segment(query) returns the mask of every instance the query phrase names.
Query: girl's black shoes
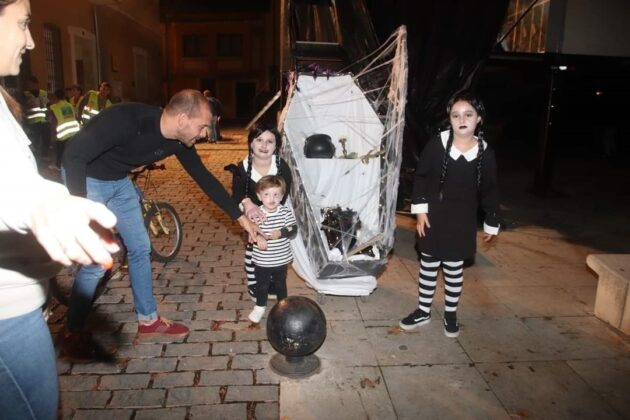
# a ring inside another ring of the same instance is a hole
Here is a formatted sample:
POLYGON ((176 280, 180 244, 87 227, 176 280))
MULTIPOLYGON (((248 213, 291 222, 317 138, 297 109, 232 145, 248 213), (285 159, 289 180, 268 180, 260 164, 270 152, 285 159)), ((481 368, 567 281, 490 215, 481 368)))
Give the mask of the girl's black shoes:
POLYGON ((425 312, 420 309, 416 309, 415 311, 400 321, 399 325, 401 329, 408 331, 412 330, 426 324, 430 321, 431 317, 430 313, 425 312))
POLYGON ((457 321, 457 317, 455 312, 445 312, 444 321, 444 332, 447 337, 454 338, 458 337, 459 333, 459 326, 457 321))

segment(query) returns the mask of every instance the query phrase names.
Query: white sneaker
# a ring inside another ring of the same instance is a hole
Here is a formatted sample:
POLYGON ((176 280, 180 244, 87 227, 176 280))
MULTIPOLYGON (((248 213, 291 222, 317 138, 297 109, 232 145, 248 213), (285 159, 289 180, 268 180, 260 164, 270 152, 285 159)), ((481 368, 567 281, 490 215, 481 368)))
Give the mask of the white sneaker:
POLYGON ((266 307, 264 306, 255 306, 251 313, 249 314, 248 318, 251 322, 256 323, 260 323, 260 322, 263 317, 265 313, 266 307))

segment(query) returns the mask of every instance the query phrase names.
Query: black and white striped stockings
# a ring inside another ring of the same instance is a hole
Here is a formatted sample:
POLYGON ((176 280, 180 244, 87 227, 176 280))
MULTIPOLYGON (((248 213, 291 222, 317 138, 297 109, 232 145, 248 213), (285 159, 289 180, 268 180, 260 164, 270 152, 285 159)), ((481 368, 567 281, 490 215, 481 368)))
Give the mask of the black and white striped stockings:
POLYGON ((437 277, 440 266, 442 266, 445 284, 445 312, 456 313, 463 285, 463 261, 442 261, 422 252, 420 260, 419 289, 419 308, 426 313, 430 313, 437 282, 437 277))

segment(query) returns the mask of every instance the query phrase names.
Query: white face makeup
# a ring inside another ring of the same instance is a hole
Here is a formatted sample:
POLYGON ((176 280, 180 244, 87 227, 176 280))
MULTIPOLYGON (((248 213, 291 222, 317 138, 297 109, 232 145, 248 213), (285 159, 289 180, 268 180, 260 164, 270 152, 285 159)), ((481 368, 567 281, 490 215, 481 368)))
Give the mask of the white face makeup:
POLYGON ((28 50, 32 50, 35 46, 29 29, 31 8, 29 0, 20 0, 5 7, 0 17, 0 31, 2 34, 2 42, 0 42, 0 76, 18 75, 22 61, 22 55, 28 50))
POLYGON ((273 133, 269 131, 265 131, 260 135, 253 140, 250 146, 252 153, 255 158, 263 159, 267 159, 271 157, 274 153, 276 149, 276 139, 273 133))
POLYGON ((472 105, 465 101, 457 101, 452 106, 449 117, 453 131, 457 136, 464 137, 473 136, 477 126, 481 120, 481 118, 472 105))

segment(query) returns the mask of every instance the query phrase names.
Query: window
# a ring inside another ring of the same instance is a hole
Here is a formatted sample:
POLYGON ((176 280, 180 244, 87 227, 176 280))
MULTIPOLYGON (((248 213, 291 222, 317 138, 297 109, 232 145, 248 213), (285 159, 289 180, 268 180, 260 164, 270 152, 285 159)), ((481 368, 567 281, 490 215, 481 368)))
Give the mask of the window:
POLYGON ((45 24, 43 30, 46 64, 48 77, 47 82, 47 90, 53 92, 57 89, 63 88, 63 74, 61 50, 60 33, 59 29, 49 24, 45 24))
POLYGON ((217 51, 219 57, 238 57, 242 56, 243 43, 243 39, 242 34, 219 34, 217 38, 217 51))
POLYGON ((340 43, 340 40, 336 8, 333 2, 329 0, 295 0, 293 7, 292 22, 293 35, 296 41, 309 42, 317 42, 340 43))
POLYGON ((533 0, 510 0, 507 14, 502 33, 509 31, 505 36, 502 45, 505 51, 533 53, 545 53, 546 33, 550 0, 539 0, 533 4, 533 0))
POLYGON ((182 42, 183 47, 182 52, 183 57, 188 58, 208 57, 208 39, 207 35, 203 34, 186 34, 188 35, 183 35, 182 42))

